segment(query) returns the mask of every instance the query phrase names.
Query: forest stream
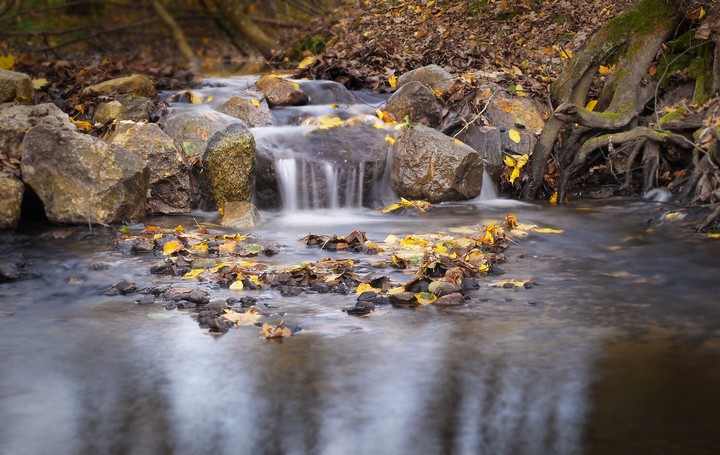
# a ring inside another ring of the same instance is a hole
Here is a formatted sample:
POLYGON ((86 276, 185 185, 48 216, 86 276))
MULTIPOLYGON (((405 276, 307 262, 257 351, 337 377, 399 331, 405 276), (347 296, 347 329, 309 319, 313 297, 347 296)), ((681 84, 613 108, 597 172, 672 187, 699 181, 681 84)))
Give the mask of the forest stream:
MULTIPOLYGON (((364 168, 347 170, 322 167, 322 186, 336 181, 343 191, 329 190, 323 204, 297 181, 310 179, 295 152, 276 157, 283 162, 279 185, 284 208, 264 211, 252 235, 279 248, 279 253, 262 260, 280 268, 330 257, 369 264, 373 258, 365 253, 333 252, 308 247, 299 240, 309 234, 343 235, 360 229, 372 240, 460 230, 467 226, 501 223, 510 212, 523 224, 552 228, 552 232, 532 232, 508 246, 502 275, 481 277, 463 306, 383 307, 363 318, 341 311, 355 303, 357 295, 309 293, 283 297, 277 289, 237 291, 206 285, 214 297, 251 296, 301 330, 288 339, 265 340, 258 326, 235 327, 220 336, 198 326, 191 311, 136 304, 138 295, 106 295, 106 290, 125 278, 139 287, 188 284, 178 276, 150 275, 149 268, 163 258, 153 254, 124 255, 113 246, 119 227, 27 227, 0 236, 0 267, 16 267, 26 279, 0 284, 0 452, 9 454, 102 453, 432 454, 437 453, 470 454, 720 454, 720 311, 716 271, 720 266, 720 241, 688 231, 667 216, 671 205, 638 199, 579 201, 560 207, 501 199, 488 184, 477 200, 440 204, 417 216, 377 213, 363 197, 364 168), (492 286, 498 280, 529 280, 534 286, 492 286)), ((309 116, 318 116, 334 102, 331 98, 327 107, 282 108, 273 111, 276 126, 254 130, 259 150, 309 116)), ((205 226, 215 232, 235 233, 216 224, 218 214, 198 211, 186 216, 148 218, 143 223, 163 228, 205 226)), ((364 92, 347 115, 373 114, 378 97, 364 92)), ((241 78, 221 81, 201 93, 221 98, 225 90, 249 82, 241 78)), ((390 277, 404 282, 408 275, 396 270, 390 277)), ((384 199, 381 174, 375 194, 384 199)))

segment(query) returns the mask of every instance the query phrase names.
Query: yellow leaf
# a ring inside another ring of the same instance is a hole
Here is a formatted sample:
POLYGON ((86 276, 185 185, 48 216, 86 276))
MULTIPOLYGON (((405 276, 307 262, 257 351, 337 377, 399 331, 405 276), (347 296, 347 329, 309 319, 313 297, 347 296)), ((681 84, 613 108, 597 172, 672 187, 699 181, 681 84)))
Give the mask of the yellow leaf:
POLYGON ((516 216, 512 214, 508 213, 507 212, 506 217, 504 223, 503 223, 507 229, 511 230, 515 229, 518 225, 518 220, 516 216))
POLYGON ((412 236, 407 236, 400 241, 400 246, 405 248, 414 249, 427 247, 430 243, 427 241, 418 237, 412 236))
POLYGON ((396 287, 389 289, 387 293, 390 295, 399 294, 397 293, 405 292, 405 290, 404 286, 398 286, 400 287, 396 287))
POLYGON ((184 232, 184 227, 182 225, 178 225, 172 230, 175 232, 180 232, 178 233, 184 232))
POLYGON ((509 134, 510 139, 516 143, 520 143, 521 141, 521 137, 519 131, 513 128, 508 131, 508 136, 509 134))
POLYGON ((423 292, 419 293, 415 293, 415 297, 419 304, 429 304, 433 302, 437 299, 437 296, 429 292, 423 292))
POLYGON ((614 63, 613 65, 605 66, 601 65, 598 71, 600 75, 606 75, 614 73, 616 69, 616 65, 614 63))
POLYGON ((179 241, 175 240, 171 240, 164 245, 163 250, 163 254, 164 256, 168 256, 173 254, 183 249, 183 246, 179 241))
POLYGON ((343 125, 343 120, 336 116, 325 116, 320 119, 318 129, 328 129, 341 126, 343 125))
POLYGON ((549 203, 552 205, 557 205, 558 193, 556 190, 551 196, 549 200, 549 203))
POLYGON ((512 280, 503 280, 501 281, 495 281, 489 284, 490 287, 502 287, 500 288, 509 287, 523 287, 527 282, 528 281, 512 280))
POLYGON ((720 233, 711 233, 706 236, 709 238, 720 238, 720 233))
POLYGON ((312 65, 315 59, 315 56, 309 56, 304 58, 300 61, 300 62, 297 67, 298 69, 302 69, 312 65))
POLYGON ((386 136, 385 139, 389 144, 393 145, 395 143, 395 139, 394 138, 390 136, 386 136))
POLYGON ((11 54, 4 55, 0 55, 0 69, 9 70, 13 68, 15 61, 14 55, 10 53, 11 54))
POLYGON ((225 314, 222 315, 222 317, 229 320, 233 322, 239 326, 251 326, 255 324, 262 316, 262 315, 254 311, 254 307, 251 307, 247 312, 243 313, 236 312, 230 309, 225 309, 225 314))
POLYGON ((201 273, 205 271, 205 269, 194 269, 184 275, 181 279, 184 280, 191 280, 197 278, 201 273))
POLYGON ((41 89, 44 87, 48 84, 48 80, 44 78, 38 78, 32 80, 32 84, 34 89, 37 90, 41 89))
POLYGON ((594 99, 592 100, 590 100, 586 105, 585 109, 586 109, 589 111, 593 111, 597 104, 598 100, 594 99))
POLYGON ((393 76, 390 77, 388 81, 389 83, 390 87, 395 88, 397 85, 397 77, 393 75, 393 76))
POLYGON ((356 295, 359 295, 363 293, 363 292, 370 291, 377 293, 381 292, 381 290, 373 287, 368 283, 362 283, 357 287, 356 291, 356 295))
POLYGON ((291 330, 284 326, 284 321, 280 321, 282 322, 276 326, 272 326, 268 323, 263 324, 262 331, 263 336, 267 339, 270 339, 286 337, 290 337, 293 335, 291 330))
POLYGON ((229 290, 236 291, 238 291, 243 290, 244 286, 244 285, 241 279, 238 279, 232 283, 229 287, 229 290))
POLYGON ((230 254, 234 252, 236 248, 236 243, 232 241, 227 241, 229 242, 224 243, 219 246, 219 253, 222 254, 226 255, 230 254))
POLYGON ((456 144, 461 145, 465 145, 462 141, 456 138, 453 139, 456 144))
POLYGON ((378 109, 375 110, 376 114, 378 118, 387 124, 391 125, 396 123, 393 118, 390 114, 382 110, 378 109))
POLYGON ((81 129, 86 131, 90 131, 92 129, 92 125, 90 122, 86 121, 78 121, 71 119, 76 126, 81 129))
POLYGON ((548 233, 559 234, 564 232, 565 231, 560 229, 544 228, 540 228, 536 227, 530 229, 531 231, 541 233, 548 233))
POLYGON ((204 243, 200 243, 202 244, 196 244, 191 246, 191 251, 200 255, 204 255, 207 254, 208 250, 208 245, 204 243))
POLYGON ((518 167, 514 167, 511 173, 510 180, 511 183, 515 183, 514 182, 520 175, 520 168, 518 167))
POLYGON ((257 108, 259 108, 261 104, 259 100, 252 98, 254 99, 250 99, 250 102, 257 108))
POLYGON ((506 155, 503 157, 503 161, 507 166, 511 167, 515 167, 516 165, 516 161, 510 155, 506 155))

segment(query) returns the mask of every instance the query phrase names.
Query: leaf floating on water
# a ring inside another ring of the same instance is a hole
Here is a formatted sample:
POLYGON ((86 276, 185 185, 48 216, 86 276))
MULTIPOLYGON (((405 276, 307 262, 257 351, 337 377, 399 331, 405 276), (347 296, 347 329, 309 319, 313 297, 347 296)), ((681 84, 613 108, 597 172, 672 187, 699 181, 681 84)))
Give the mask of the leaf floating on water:
POLYGON ((531 284, 535 284, 529 280, 502 280, 500 281, 495 281, 489 284, 490 287, 508 288, 512 288, 527 287, 526 285, 531 284))
POLYGON ((192 280, 196 278, 205 271, 205 269, 199 268, 198 269, 194 269, 184 275, 181 279, 184 280, 192 280))
POLYGON ((557 205, 558 193, 556 190, 551 196, 549 200, 549 203, 552 205, 557 205))
POLYGON ((252 326, 263 316, 256 311, 254 306, 252 306, 244 313, 234 311, 230 309, 225 309, 225 314, 221 315, 224 318, 229 320, 233 322, 239 326, 252 326))
POLYGON ((148 313, 147 316, 148 317, 152 319, 167 319, 175 317, 175 314, 170 313, 166 313, 155 312, 151 313, 148 313))
POLYGON ((389 213, 397 210, 401 208, 412 208, 418 210, 418 212, 425 212, 432 204, 426 201, 418 200, 410 201, 402 197, 400 202, 392 204, 384 208, 379 210, 380 213, 389 213))
POLYGON ((512 214, 508 213, 507 213, 505 219, 503 223, 506 228, 510 230, 512 230, 518 227, 518 220, 516 216, 512 214))
POLYGON ((561 229, 543 228, 536 227, 528 229, 534 232, 541 233, 546 233, 559 234, 564 232, 565 231, 561 229))
POLYGON ((229 286, 229 290, 236 291, 240 291, 244 289, 244 285, 241 279, 238 279, 235 281, 229 286))
POLYGON ((281 321, 277 326, 273 326, 267 323, 263 323, 262 332, 263 336, 267 339, 273 339, 293 336, 292 331, 284 325, 284 321, 281 321))

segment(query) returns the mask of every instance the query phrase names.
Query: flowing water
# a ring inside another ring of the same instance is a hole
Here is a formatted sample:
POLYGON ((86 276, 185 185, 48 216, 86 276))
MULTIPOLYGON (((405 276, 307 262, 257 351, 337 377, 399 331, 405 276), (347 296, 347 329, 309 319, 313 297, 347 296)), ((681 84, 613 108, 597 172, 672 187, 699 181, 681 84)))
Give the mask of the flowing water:
MULTIPOLYGON (((173 310, 163 319, 150 318, 163 308, 134 305, 137 295, 108 297, 102 292, 120 279, 131 279, 141 287, 156 283, 189 284, 176 278, 149 275, 148 269, 159 257, 122 255, 112 249, 113 229, 80 227, 31 230, 0 237, 0 266, 38 277, 0 285, 0 453, 5 454, 239 454, 582 454, 720 454, 720 301, 718 297, 719 241, 685 231, 677 220, 660 225, 657 220, 664 206, 646 201, 579 202, 568 207, 552 207, 495 199, 487 195, 473 202, 443 204, 422 217, 383 215, 357 204, 332 203, 328 208, 265 211, 255 234, 282 247, 280 255, 261 259, 282 266, 329 257, 351 257, 366 265, 370 256, 326 252, 305 247, 297 241, 308 233, 344 235, 359 228, 375 241, 392 234, 426 233, 501 220, 510 211, 525 223, 565 230, 560 234, 534 233, 508 248, 503 278, 532 279, 539 285, 527 290, 488 287, 496 277, 483 278, 463 308, 386 308, 367 319, 350 316, 340 310, 354 304, 354 296, 322 294, 283 297, 275 290, 261 294, 264 303, 285 312, 285 319, 304 328, 296 336, 279 342, 263 340, 257 327, 238 327, 219 337, 200 329, 189 313, 173 310)), ((165 217, 146 221, 160 226, 195 225, 190 217, 165 217)), ((213 223, 213 213, 194 213, 198 223, 213 223)), ((287 164, 287 178, 298 178, 302 171, 287 164)), ((211 289, 219 297, 237 296, 231 290, 211 289)))

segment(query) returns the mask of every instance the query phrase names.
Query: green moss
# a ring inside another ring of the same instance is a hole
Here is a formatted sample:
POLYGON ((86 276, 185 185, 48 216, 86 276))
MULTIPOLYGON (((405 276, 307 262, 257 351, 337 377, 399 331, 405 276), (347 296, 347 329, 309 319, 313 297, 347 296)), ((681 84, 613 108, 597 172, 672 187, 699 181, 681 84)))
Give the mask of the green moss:
POLYGON ((705 102, 711 97, 713 80, 713 53, 710 45, 701 45, 698 49, 698 54, 691 62, 687 68, 687 74, 695 80, 695 89, 693 98, 693 102, 697 104, 701 104, 705 102))
POLYGON ((641 0, 636 8, 618 16, 609 21, 606 26, 613 32, 625 35, 632 31, 638 34, 647 33, 657 26, 658 21, 669 18, 675 15, 677 11, 677 0, 641 0))
POLYGON ((681 107, 673 110, 665 115, 658 120, 661 125, 684 117, 687 113, 687 110, 681 107))

